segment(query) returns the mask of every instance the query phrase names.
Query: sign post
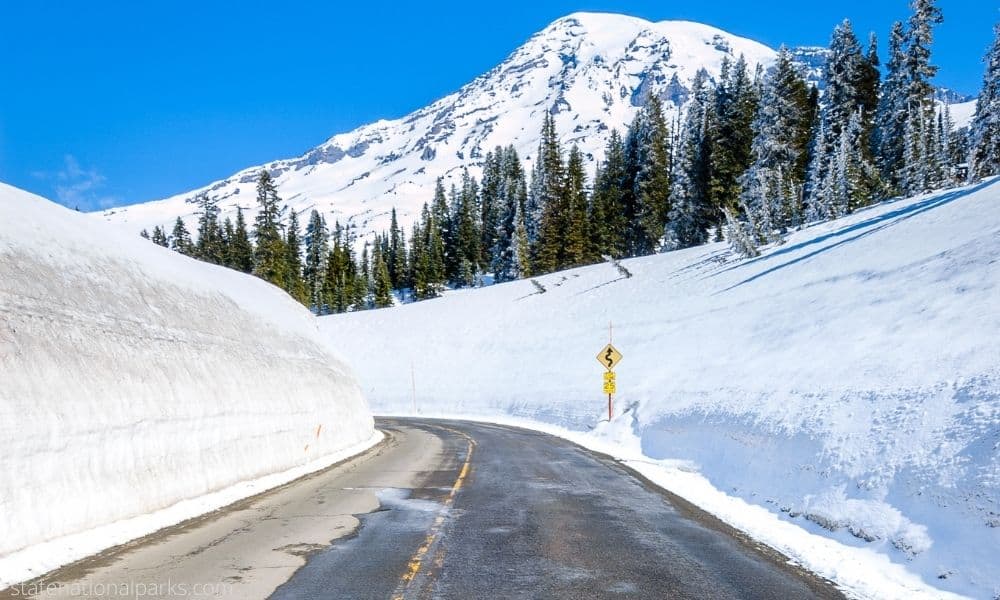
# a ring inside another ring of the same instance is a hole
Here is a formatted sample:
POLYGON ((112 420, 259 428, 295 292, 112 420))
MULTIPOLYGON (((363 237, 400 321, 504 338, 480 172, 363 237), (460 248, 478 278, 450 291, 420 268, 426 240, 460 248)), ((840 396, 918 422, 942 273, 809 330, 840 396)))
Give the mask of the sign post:
POLYGON ((616 392, 616 375, 613 368, 620 362, 623 356, 611 343, 611 326, 609 323, 609 343, 601 351, 597 356, 597 360, 605 367, 603 391, 608 395, 608 405, 609 423, 613 417, 613 396, 616 392))

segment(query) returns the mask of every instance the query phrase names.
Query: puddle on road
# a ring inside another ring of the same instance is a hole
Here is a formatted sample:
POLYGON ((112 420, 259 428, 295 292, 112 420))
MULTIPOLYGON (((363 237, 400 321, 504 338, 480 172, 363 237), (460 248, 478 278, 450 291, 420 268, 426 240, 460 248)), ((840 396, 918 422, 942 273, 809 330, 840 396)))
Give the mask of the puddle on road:
POLYGON ((310 555, 305 565, 288 581, 277 589, 270 598, 280 600, 291 600, 307 597, 390 597, 416 548, 420 546, 444 505, 440 502, 412 497, 411 490, 398 488, 365 488, 375 493, 380 506, 372 512, 355 515, 361 523, 352 534, 336 540, 329 546, 310 555))

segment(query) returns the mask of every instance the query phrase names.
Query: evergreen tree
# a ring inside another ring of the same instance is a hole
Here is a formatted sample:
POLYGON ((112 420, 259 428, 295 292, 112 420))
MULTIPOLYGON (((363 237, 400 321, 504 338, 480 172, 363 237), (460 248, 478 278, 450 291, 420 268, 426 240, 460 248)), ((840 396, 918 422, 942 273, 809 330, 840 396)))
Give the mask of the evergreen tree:
POLYGON ((714 221, 713 208, 709 202, 708 189, 711 171, 713 144, 710 144, 712 127, 712 91, 709 85, 707 73, 701 69, 694 79, 691 99, 679 140, 678 157, 676 164, 671 196, 671 210, 667 226, 665 247, 669 249, 684 248, 705 243, 708 238, 708 228, 714 221))
POLYGON ((452 240, 454 247, 448 254, 455 257, 457 271, 452 281, 458 285, 470 286, 474 284, 480 269, 481 249, 480 251, 481 235, 479 228, 480 210, 478 204, 478 185, 465 169, 462 179, 462 188, 456 199, 455 213, 452 218, 454 233, 452 240))
POLYGON ((633 245, 633 255, 647 254, 658 249, 670 211, 671 178, 673 166, 673 143, 670 130, 663 112, 662 104, 656 96, 652 96, 643 111, 644 132, 643 141, 644 148, 643 159, 635 178, 636 195, 638 207, 636 239, 633 245))
POLYGON ((560 262, 558 268, 581 266, 595 261, 591 251, 588 208, 589 202, 586 187, 586 177, 582 154, 575 144, 569 153, 563 187, 566 213, 564 217, 565 229, 560 262))
POLYGON ((170 242, 173 250, 185 255, 192 255, 194 250, 193 244, 189 233, 183 220, 179 216, 175 222, 170 242))
POLYGON ((403 232, 398 223, 397 214, 394 206, 391 215, 391 220, 388 243, 388 252, 386 258, 387 267, 389 271, 390 279, 392 288, 396 289, 404 287, 407 269, 406 262, 406 251, 403 232))
POLYGON ((943 22, 942 13, 933 0, 913 0, 911 5, 912 13, 909 24, 905 57, 906 79, 907 116, 904 133, 904 148, 901 181, 902 191, 907 194, 916 194, 932 188, 938 182, 934 180, 933 132, 936 109, 932 79, 937 74, 937 67, 930 64, 933 27, 943 22))
POLYGON ((485 268, 495 263, 503 234, 501 230, 505 208, 505 183, 504 163, 506 150, 498 145, 495 150, 487 154, 484 162, 479 204, 481 213, 479 217, 481 238, 479 245, 481 254, 479 262, 485 268))
POLYGON ((278 195, 276 185, 267 170, 262 170, 258 177, 257 192, 258 212, 255 219, 254 232, 256 243, 253 273, 259 277, 273 284, 284 288, 288 279, 287 269, 288 265, 286 244, 282 232, 282 216, 284 208, 278 195))
POLYGON ((285 274, 284 289, 296 300, 307 306, 311 306, 311 298, 302 275, 302 258, 301 254, 302 246, 299 229, 298 214, 291 210, 285 240, 285 274))
POLYGON ((832 219, 846 214, 870 202, 872 192, 878 181, 878 173, 873 164, 864 157, 862 148, 865 144, 862 110, 860 106, 856 114, 850 119, 846 128, 837 136, 835 150, 832 155, 822 188, 824 193, 812 204, 810 216, 813 219, 832 219))
POLYGON ((878 79, 871 71, 876 65, 874 56, 867 57, 863 54, 850 22, 846 20, 834 30, 824 78, 826 83, 826 98, 821 114, 821 124, 809 171, 808 198, 808 211, 811 218, 829 218, 839 216, 871 202, 880 190, 880 182, 872 157, 870 137, 874 127, 874 113, 877 106, 877 91, 878 79))
POLYGON ((512 250, 513 264, 511 271, 512 277, 517 278, 531 277, 534 273, 531 261, 531 251, 524 214, 523 203, 518 203, 516 208, 514 232, 511 245, 512 250))
POLYGON ((361 310, 367 307, 368 288, 366 275, 356 262, 354 256, 355 237, 351 227, 344 227, 337 221, 329 235, 329 249, 326 262, 323 291, 323 306, 318 309, 322 312, 341 313, 351 310, 361 310))
POLYGON ((970 154, 970 176, 977 179, 994 175, 1000 172, 1000 24, 994 28, 994 41, 985 58, 986 68, 983 81, 983 87, 977 102, 976 112, 969 136, 970 154))
POLYGON ((194 256, 201 260, 216 264, 222 264, 224 259, 222 233, 218 218, 219 214, 218 201, 209 197, 207 193, 202 193, 194 199, 198 207, 198 239, 194 249, 194 256))
POLYGON ((313 210, 310 215, 305 237, 305 257, 303 273, 308 300, 311 305, 318 314, 322 314, 321 308, 323 304, 323 292, 329 247, 329 236, 325 221, 319 211, 313 210))
POLYGON ((438 296, 446 280, 445 269, 445 251, 441 227, 437 224, 437 215, 425 204, 422 210, 420 222, 414 226, 414 231, 411 241, 412 246, 411 255, 411 266, 413 273, 413 289, 414 297, 419 300, 438 296))
MULTIPOLYGON (((458 270, 458 258, 455 253, 455 248, 452 224, 452 210, 450 206, 458 203, 458 189, 452 184, 450 192, 446 194, 443 179, 439 178, 436 185, 435 192, 430 208, 430 213, 425 225, 433 223, 434 233, 441 245, 441 254, 440 258, 442 271, 441 282, 454 278, 458 270)), ((425 235, 431 235, 430 231, 425 229, 425 235)))
POLYGON ((393 302, 392 295, 392 285, 389 270, 383 258, 383 254, 380 247, 376 243, 372 268, 373 290, 373 303, 375 308, 383 308, 392 306, 393 302))
POLYGON ((153 243, 163 247, 169 247, 169 241, 167 236, 163 228, 158 225, 153 228, 151 239, 153 243))
POLYGON ((753 124, 758 105, 757 88, 751 80, 745 58, 741 56, 734 65, 724 62, 719 84, 714 91, 714 97, 706 123, 712 127, 705 134, 705 143, 710 144, 710 166, 708 170, 707 197, 709 225, 720 226, 723 220, 723 209, 735 211, 738 206, 741 188, 740 179, 750 165, 752 160, 753 124))
MULTIPOLYGON (((791 53, 784 46, 780 51, 775 65, 765 78, 759 110, 754 122, 753 163, 741 179, 741 207, 757 242, 773 242, 777 235, 802 222, 803 216, 802 201, 806 174, 804 168, 814 116, 810 90, 799 72, 791 53)), ((734 220, 738 220, 737 210, 727 206, 727 222, 731 235, 734 230, 734 220)))
MULTIPOLYGON (((376 235, 374 244, 370 244, 366 241, 363 246, 359 268, 364 280, 364 288, 369 295, 374 293, 374 281, 373 260, 370 256, 374 257, 377 254, 385 258, 387 251, 387 245, 383 245, 380 236, 376 235), (371 256, 369 252, 369 245, 373 248, 371 256)), ((390 291, 391 289, 391 281, 390 283, 390 291)))
POLYGON ((878 107, 877 122, 873 142, 879 169, 883 179, 890 190, 897 193, 900 189, 903 167, 904 143, 908 111, 907 106, 908 100, 906 50, 906 35, 903 24, 897 21, 893 25, 889 39, 889 61, 887 65, 887 74, 878 107))
POLYGON ((607 144, 604 163, 600 165, 595 176, 595 182, 591 206, 591 235, 594 254, 600 256, 604 255, 619 258, 629 256, 628 223, 626 218, 625 197, 625 187, 628 177, 624 143, 617 130, 611 130, 607 144))
POLYGON ((222 227, 221 249, 222 263, 220 263, 229 268, 233 268, 231 253, 231 244, 235 232, 233 223, 231 218, 227 216, 224 221, 222 227))
POLYGON ((563 243, 567 226, 567 198, 563 188, 565 173, 562 150, 556 133, 554 119, 551 113, 547 113, 543 125, 538 157, 540 168, 536 171, 539 181, 533 183, 537 197, 535 201, 541 209, 538 240, 534 252, 534 262, 539 272, 550 272, 558 269, 564 261, 564 250, 563 243))
POLYGON ((150 235, 147 229, 142 229, 140 233, 140 237, 144 238, 142 239, 150 240, 150 235))
POLYGON ((254 264, 254 249, 251 242, 243 212, 241 207, 237 207, 237 214, 232 237, 230 238, 229 247, 230 267, 239 271, 246 273, 252 273, 254 264))
POLYGON ((424 256, 425 250, 423 242, 424 238, 419 222, 415 222, 413 226, 410 238, 410 247, 408 259, 409 269, 408 280, 411 290, 413 298, 418 300, 422 298, 427 287, 426 260, 424 256))
POLYGON ((492 267, 496 282, 508 281, 527 276, 531 273, 530 252, 525 215, 528 194, 524 171, 514 146, 509 146, 501 152, 500 173, 496 201, 499 208, 499 216, 492 257, 492 267))

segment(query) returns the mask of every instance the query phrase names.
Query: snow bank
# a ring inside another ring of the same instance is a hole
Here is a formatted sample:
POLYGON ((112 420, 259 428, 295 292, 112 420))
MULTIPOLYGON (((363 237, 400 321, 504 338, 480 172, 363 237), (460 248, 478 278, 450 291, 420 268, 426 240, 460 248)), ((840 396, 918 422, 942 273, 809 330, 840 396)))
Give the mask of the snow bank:
MULTIPOLYGON (((0 440, 0 588, 81 556, 171 523, 153 519, 143 525, 108 529, 107 525, 187 502, 202 511, 261 489, 247 482, 309 465, 318 468, 328 459, 373 443, 373 421, 352 372, 329 352, 312 316, 284 293, 258 279, 189 259, 22 191, 0 183, 0 440), (44 562, 31 564, 19 559, 45 542, 44 562), (192 500, 227 490, 213 505, 192 500), (112 534, 88 538, 85 533, 101 527, 112 534)), ((173 517, 192 516, 191 510, 173 511, 173 517)))
MULTIPOLYGON (((375 412, 479 416, 486 419, 516 417, 582 431, 592 430, 607 408, 596 354, 607 341, 609 320, 614 322, 614 342, 625 356, 618 369, 618 414, 628 409, 634 443, 647 458, 686 460, 725 495, 765 509, 803 531, 880 554, 939 589, 988 598, 1000 592, 1000 321, 1000 183, 989 184, 888 203, 792 234, 787 243, 752 261, 736 261, 720 244, 624 262, 634 276, 626 279, 606 264, 536 278, 545 293, 528 281, 452 293, 441 299, 391 309, 324 318, 320 325, 340 348, 350 344, 351 356, 375 412)), ((831 566, 829 575, 848 586, 852 575, 831 566)))

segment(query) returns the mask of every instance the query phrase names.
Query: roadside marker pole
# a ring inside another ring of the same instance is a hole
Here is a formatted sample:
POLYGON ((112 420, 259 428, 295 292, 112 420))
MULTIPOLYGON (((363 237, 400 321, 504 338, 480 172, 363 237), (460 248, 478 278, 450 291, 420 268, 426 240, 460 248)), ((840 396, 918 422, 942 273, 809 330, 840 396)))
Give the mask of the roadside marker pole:
MULTIPOLYGON (((609 424, 612 420, 613 416, 613 393, 609 391, 608 396, 608 404, 609 424)), ((613 326, 612 321, 609 321, 609 345, 613 345, 613 326)))
POLYGON ((604 374, 604 391, 608 396, 608 407, 609 423, 613 418, 613 396, 616 391, 616 376, 614 369, 623 356, 613 345, 613 324, 609 320, 609 342, 601 351, 597 356, 597 360, 605 367, 606 371, 604 374))

